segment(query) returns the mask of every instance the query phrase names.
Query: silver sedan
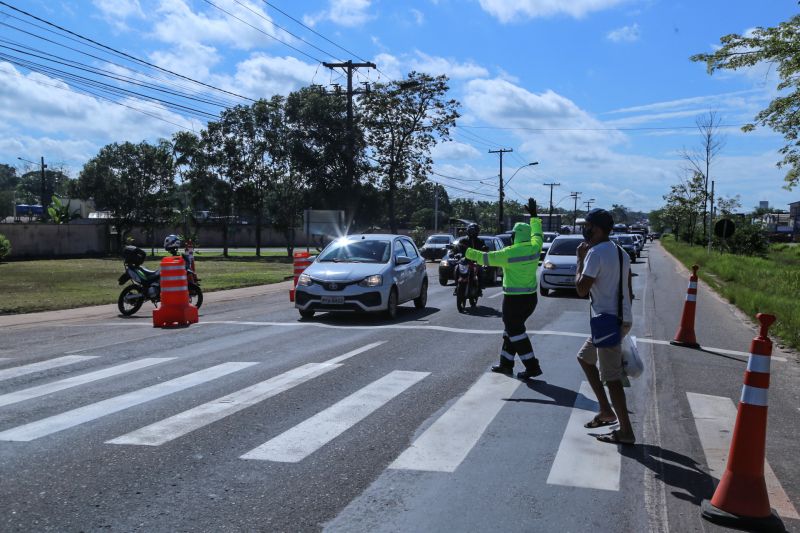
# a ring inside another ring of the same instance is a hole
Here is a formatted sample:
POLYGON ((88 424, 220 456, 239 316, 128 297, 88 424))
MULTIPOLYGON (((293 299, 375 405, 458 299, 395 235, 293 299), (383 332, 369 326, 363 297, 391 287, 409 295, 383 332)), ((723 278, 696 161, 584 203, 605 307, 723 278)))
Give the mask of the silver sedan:
POLYGON ((395 318, 400 304, 413 300, 415 307, 419 309, 425 308, 427 301, 428 282, 425 262, 414 243, 406 236, 370 234, 348 236, 336 240, 329 244, 314 261, 299 277, 295 295, 295 306, 303 318, 312 318, 316 312, 383 312, 390 318, 395 318))

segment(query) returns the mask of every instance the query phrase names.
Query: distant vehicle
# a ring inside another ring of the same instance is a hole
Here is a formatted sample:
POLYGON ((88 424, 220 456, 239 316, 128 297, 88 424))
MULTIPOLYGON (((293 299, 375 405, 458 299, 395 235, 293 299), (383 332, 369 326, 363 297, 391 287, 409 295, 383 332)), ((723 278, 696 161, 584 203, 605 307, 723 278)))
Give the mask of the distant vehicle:
POLYGON ((505 247, 506 246, 511 246, 513 243, 513 235, 509 232, 508 232, 496 235, 497 238, 501 240, 505 247))
POLYGON ((389 319, 396 318, 398 306, 412 300, 418 310, 427 306, 428 281, 425 262, 410 238, 404 236, 371 234, 343 237, 331 242, 299 277, 295 295, 295 306, 303 319, 312 318, 316 312, 384 312, 389 319))
POLYGON ((550 290, 567 289, 574 289, 577 260, 577 247, 584 240, 582 235, 560 235, 553 240, 544 259, 540 272, 539 285, 539 291, 542 296, 548 296, 550 290))
POLYGON ((554 239, 559 235, 559 233, 553 232, 543 232, 543 243, 540 255, 540 261, 543 260, 554 239))
POLYGON ((637 246, 637 250, 640 254, 641 252, 644 248, 645 242, 645 238, 642 234, 636 233, 631 233, 630 236, 633 237, 635 241, 637 246))
POLYGON ((629 233, 629 229, 627 225, 622 223, 614 224, 612 233, 615 234, 625 234, 629 233))
POLYGON ((454 241, 453 236, 448 234, 438 234, 434 235, 431 235, 420 249, 420 253, 425 260, 432 261, 440 260, 444 256, 447 251, 447 245, 452 245, 454 241))
POLYGON ((623 248, 624 251, 628 253, 631 263, 635 263, 640 254, 639 253, 638 248, 632 235, 613 235, 609 238, 618 245, 623 248))
MULTIPOLYGON (((454 270, 458 260, 456 257, 459 254, 453 254, 452 250, 448 250, 447 254, 441 259, 439 267, 439 281, 441 285, 446 286, 450 280, 454 280, 454 270)), ((499 279, 502 279, 502 269, 498 267, 482 267, 484 285, 488 285, 497 283, 499 279)), ((489 251, 496 251, 505 247, 502 241, 498 238, 494 236, 482 235, 478 237, 483 240, 489 251)))

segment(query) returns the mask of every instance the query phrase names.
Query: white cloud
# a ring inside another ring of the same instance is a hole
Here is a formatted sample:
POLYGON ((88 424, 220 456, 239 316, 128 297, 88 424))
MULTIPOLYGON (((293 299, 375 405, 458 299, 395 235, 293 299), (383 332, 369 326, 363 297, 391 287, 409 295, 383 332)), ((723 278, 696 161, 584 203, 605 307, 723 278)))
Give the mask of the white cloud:
POLYGON ((618 43, 623 42, 634 42, 640 39, 640 30, 637 22, 632 25, 627 25, 611 31, 606 36, 608 40, 618 43))
MULTIPOLYGON (((254 13, 232 0, 216 0, 215 3, 227 11, 246 21, 260 31, 246 25, 213 8, 206 12, 195 12, 185 0, 161 0, 156 11, 159 18, 153 29, 153 33, 156 38, 166 43, 190 46, 197 44, 222 44, 245 50, 277 43, 267 35, 275 36, 276 32, 270 18, 261 8, 262 4, 247 0, 241 0, 242 4, 259 13, 262 17, 257 17, 254 13)), ((288 42, 291 38, 284 34, 277 36, 283 41, 288 42)))
POLYGON ((417 9, 413 8, 410 11, 417 25, 423 25, 425 21, 425 16, 423 12, 417 9))
POLYGON ((608 9, 622 3, 627 0, 480 0, 480 5, 484 10, 504 23, 517 21, 521 18, 536 18, 547 17, 564 14, 576 18, 580 18, 591 12, 608 9))
POLYGON ((265 54, 257 53, 237 64, 233 78, 218 76, 213 81, 232 91, 242 92, 255 98, 260 97, 266 97, 276 94, 285 94, 310 84, 318 67, 301 61, 291 56, 281 57, 269 56, 265 54))
POLYGON ((328 9, 312 15, 305 15, 303 18, 305 23, 312 26, 324 20, 328 20, 338 25, 346 27, 356 27, 362 25, 374 16, 368 11, 371 6, 371 0, 329 0, 329 4, 328 9))
POLYGON ((432 157, 436 160, 455 160, 474 159, 480 157, 482 154, 474 147, 468 144, 454 141, 437 144, 432 152, 432 157))
POLYGON ((386 53, 378 54, 374 60, 380 69, 393 79, 403 78, 410 70, 422 72, 436 76, 444 74, 453 79, 462 79, 482 77, 488 76, 489 73, 487 69, 470 61, 460 62, 455 59, 429 55, 417 49, 413 55, 396 56, 386 53))
POLYGON ((101 12, 104 19, 118 29, 122 29, 126 28, 125 20, 129 18, 144 18, 145 15, 138 0, 91 0, 95 7, 101 12))

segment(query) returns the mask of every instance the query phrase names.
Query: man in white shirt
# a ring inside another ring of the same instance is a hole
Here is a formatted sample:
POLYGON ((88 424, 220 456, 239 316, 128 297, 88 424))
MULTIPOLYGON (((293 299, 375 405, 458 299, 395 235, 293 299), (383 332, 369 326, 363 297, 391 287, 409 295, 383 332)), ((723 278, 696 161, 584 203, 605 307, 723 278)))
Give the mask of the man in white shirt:
POLYGON ((603 209, 594 209, 587 215, 583 233, 585 241, 578 246, 577 253, 576 289, 580 297, 591 296, 590 312, 593 317, 601 314, 620 315, 620 274, 622 278, 622 303, 620 343, 613 346, 596 347, 589 338, 578 353, 578 360, 598 400, 600 411, 585 427, 596 428, 619 423, 619 429, 597 436, 598 440, 618 444, 634 444, 635 438, 628 414, 623 382, 624 375, 622 358, 621 339, 630 331, 632 324, 631 303, 633 299, 630 260, 627 252, 620 253, 617 245, 608 239, 613 227, 613 219, 610 213, 603 209), (611 403, 606 395, 603 382, 608 386, 611 403))

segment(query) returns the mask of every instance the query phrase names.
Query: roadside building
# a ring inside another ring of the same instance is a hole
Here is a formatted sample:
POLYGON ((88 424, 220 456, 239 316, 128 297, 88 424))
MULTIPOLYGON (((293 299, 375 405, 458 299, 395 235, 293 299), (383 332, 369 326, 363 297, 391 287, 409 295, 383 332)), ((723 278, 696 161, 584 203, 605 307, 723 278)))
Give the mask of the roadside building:
POLYGON ((792 223, 793 229, 793 238, 795 242, 800 242, 800 200, 789 204, 790 210, 790 218, 792 223))

